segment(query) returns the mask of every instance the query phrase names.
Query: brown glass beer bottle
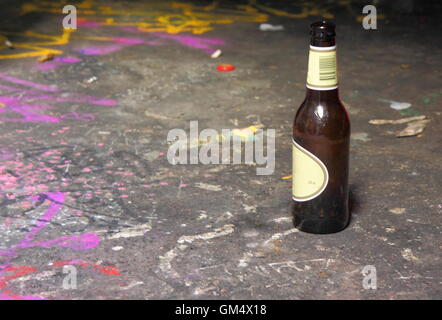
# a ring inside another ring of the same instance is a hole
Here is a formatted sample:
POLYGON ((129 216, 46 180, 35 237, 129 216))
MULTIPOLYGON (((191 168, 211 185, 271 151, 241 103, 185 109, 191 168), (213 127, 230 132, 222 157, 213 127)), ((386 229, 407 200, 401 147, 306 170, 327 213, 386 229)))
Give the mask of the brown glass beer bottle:
POLYGON ((321 234, 338 232, 348 225, 350 217, 348 202, 349 191, 348 186, 349 156, 350 123, 348 115, 343 105, 340 101, 338 91, 336 50, 335 35, 335 25, 330 22, 322 21, 311 24, 311 37, 306 92, 306 98, 299 108, 294 119, 292 149, 293 174, 292 191, 293 205, 292 210, 295 227, 304 232, 321 234))

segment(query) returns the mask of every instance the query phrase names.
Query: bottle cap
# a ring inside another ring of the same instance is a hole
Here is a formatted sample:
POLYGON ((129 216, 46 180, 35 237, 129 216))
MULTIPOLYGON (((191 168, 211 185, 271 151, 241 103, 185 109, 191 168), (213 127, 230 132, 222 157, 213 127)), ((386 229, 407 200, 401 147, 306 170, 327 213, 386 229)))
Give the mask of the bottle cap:
POLYGON ((311 29, 310 33, 311 37, 311 45, 316 46, 331 46, 335 45, 335 35, 336 35, 335 31, 336 25, 331 22, 323 20, 311 24, 311 29))

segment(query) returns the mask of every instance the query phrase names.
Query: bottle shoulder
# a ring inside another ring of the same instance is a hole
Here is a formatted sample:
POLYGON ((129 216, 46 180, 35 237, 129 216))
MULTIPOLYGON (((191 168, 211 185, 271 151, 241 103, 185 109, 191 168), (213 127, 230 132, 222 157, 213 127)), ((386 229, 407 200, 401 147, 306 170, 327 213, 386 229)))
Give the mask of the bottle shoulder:
POLYGON ((293 133, 306 134, 326 137, 330 139, 339 139, 349 137, 350 133, 350 120, 345 107, 339 99, 316 101, 306 98, 298 109, 294 120, 293 133))

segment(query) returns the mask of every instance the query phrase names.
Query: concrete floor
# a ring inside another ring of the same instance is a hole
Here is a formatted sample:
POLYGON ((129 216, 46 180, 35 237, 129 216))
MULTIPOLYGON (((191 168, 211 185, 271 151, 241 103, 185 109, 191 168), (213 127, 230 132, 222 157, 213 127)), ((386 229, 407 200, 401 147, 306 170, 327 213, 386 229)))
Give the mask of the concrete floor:
POLYGON ((428 1, 403 14, 379 8, 378 30, 366 31, 357 20, 363 5, 344 1, 321 4, 271 5, 261 1, 228 2, 152 1, 126 3, 93 0, 76 3, 79 17, 76 33, 61 29, 61 1, 15 1, 2 10, 1 34, 11 40, 16 49, 0 48, 0 298, 10 299, 441 299, 442 137, 442 101, 440 21, 435 18, 440 5, 428 1), (310 235, 293 229, 290 213, 291 135, 292 119, 304 96, 308 49, 308 25, 323 15, 337 22, 340 96, 348 108, 352 123, 351 165, 352 221, 348 229, 333 235, 310 235), (191 120, 198 120, 200 129, 244 128, 257 124, 276 129, 276 169, 273 175, 257 176, 254 165, 171 165, 167 160, 167 133, 174 128, 188 129, 191 120), (397 139, 394 134, 406 124, 371 125, 371 119, 395 119, 424 114, 430 121, 421 135, 397 139), (362 269, 369 264, 376 268, 377 289, 364 289, 362 269), (261 22, 284 25, 284 31, 265 32, 258 30, 261 22), (228 73, 217 72, 217 64, 232 63, 237 69, 228 73), (394 110, 388 100, 411 103, 410 109, 394 110), (62 266, 75 265, 77 288, 72 288, 73 271, 62 266), (37 62, 50 51, 56 55, 53 61, 37 62), (219 59, 210 59, 210 54, 218 48, 224 52, 219 59))

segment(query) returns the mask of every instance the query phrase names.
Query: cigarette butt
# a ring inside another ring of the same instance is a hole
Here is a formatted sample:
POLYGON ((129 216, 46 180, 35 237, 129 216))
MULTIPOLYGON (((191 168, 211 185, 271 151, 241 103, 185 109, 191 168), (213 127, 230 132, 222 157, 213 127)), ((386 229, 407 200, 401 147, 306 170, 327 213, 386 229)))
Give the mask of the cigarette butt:
POLYGON ((211 58, 215 59, 221 56, 222 55, 222 51, 219 49, 218 49, 211 54, 211 58))
POLYGON ((4 42, 7 47, 11 49, 14 49, 14 47, 11 41, 7 40, 4 41, 6 42, 4 42))

